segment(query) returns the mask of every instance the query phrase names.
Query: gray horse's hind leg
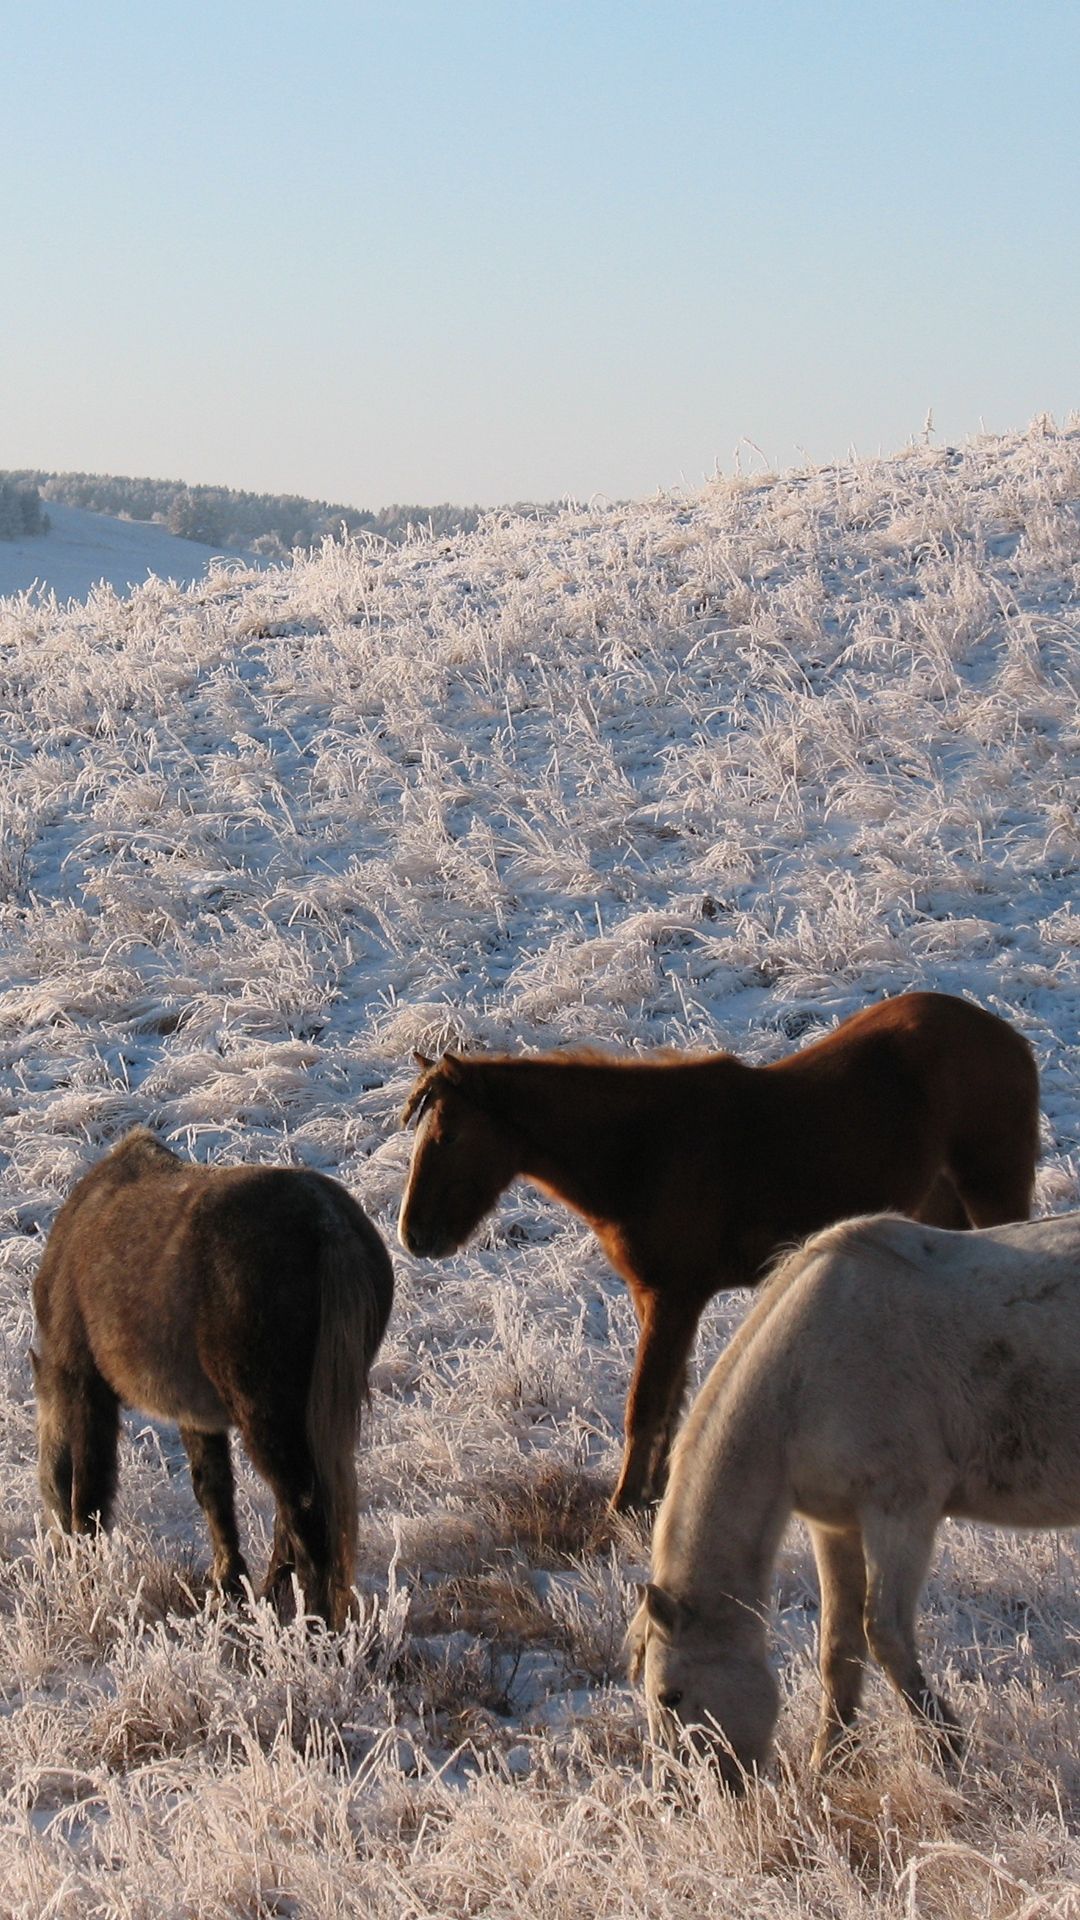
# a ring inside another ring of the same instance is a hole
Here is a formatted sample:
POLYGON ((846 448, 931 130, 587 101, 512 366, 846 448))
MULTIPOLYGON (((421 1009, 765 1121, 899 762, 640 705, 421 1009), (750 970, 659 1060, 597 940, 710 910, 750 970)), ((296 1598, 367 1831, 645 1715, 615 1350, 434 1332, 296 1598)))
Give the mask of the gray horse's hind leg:
POLYGON ((250 1459, 274 1492, 277 1508, 272 1554, 263 1591, 284 1619, 292 1610, 292 1573, 298 1576, 307 1613, 321 1617, 331 1628, 339 1625, 346 1598, 335 1591, 333 1543, 329 1531, 327 1508, 301 1415, 267 1415, 260 1408, 240 1426, 250 1459))
POLYGON ((193 1489, 206 1518, 213 1548, 212 1578, 224 1594, 240 1597, 247 1569, 240 1547, 235 1510, 234 1486, 228 1434, 224 1432, 209 1433, 181 1425, 180 1435, 189 1459, 193 1489))
POLYGON ((915 1636, 915 1610, 930 1563, 940 1508, 936 1504, 932 1512, 917 1510, 905 1516, 874 1511, 861 1516, 867 1575, 866 1634, 872 1651, 912 1713, 932 1727, 944 1748, 957 1756, 964 1748, 962 1729, 946 1699, 931 1689, 919 1660, 915 1636))
POLYGON ((74 1383, 67 1397, 67 1427, 71 1456, 71 1530, 79 1534, 108 1529, 116 1490, 119 1429, 119 1400, 102 1376, 96 1372, 74 1383))
POLYGON ((62 1385, 63 1376, 31 1347, 29 1355, 33 1374, 37 1409, 38 1477, 40 1491, 47 1512, 66 1534, 72 1531, 72 1469, 68 1401, 62 1385))
POLYGON ((847 1736, 860 1702, 868 1654, 864 1617, 866 1601, 866 1568, 862 1537, 858 1528, 835 1530, 809 1525, 821 1590, 820 1665, 823 1693, 820 1719, 812 1755, 812 1765, 822 1768, 847 1736))

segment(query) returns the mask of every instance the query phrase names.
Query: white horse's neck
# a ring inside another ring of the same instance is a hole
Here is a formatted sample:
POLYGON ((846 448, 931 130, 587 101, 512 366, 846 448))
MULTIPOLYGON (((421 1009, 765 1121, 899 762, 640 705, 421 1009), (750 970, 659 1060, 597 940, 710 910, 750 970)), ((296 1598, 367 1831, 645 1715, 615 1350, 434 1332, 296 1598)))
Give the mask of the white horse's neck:
POLYGON ((715 1620, 727 1640, 755 1646, 762 1642, 771 1571, 793 1505, 786 1459, 783 1392, 779 1379, 744 1359, 747 1343, 737 1334, 733 1357, 722 1356, 695 1404, 674 1454, 670 1484, 656 1523, 652 1557, 653 1579, 706 1621, 715 1620))

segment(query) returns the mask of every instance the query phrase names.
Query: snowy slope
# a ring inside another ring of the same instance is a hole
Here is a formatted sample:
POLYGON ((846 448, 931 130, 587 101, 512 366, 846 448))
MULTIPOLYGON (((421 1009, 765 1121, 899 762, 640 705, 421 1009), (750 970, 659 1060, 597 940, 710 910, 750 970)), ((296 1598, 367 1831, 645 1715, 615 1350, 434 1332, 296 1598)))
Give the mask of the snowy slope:
POLYGON ((47 535, 0 541, 0 596, 11 596, 35 589, 40 594, 54 594, 63 605, 72 599, 81 600, 102 581, 122 592, 145 581, 151 574, 186 585, 202 580, 212 562, 226 557, 249 568, 261 564, 247 555, 227 555, 225 551, 174 536, 157 524, 119 519, 50 501, 45 503, 51 524, 47 535))
MULTIPOLYGON (((198 1598, 209 1555, 174 1440, 133 1418, 115 1543, 55 1557, 36 1537, 28 1286, 53 1212, 81 1168, 130 1124, 143 1120, 195 1157, 293 1160, 338 1173, 391 1238, 410 1145, 396 1127, 414 1047, 705 1044, 772 1059, 882 994, 919 985, 972 994, 1027 1033, 1041 1062, 1046 1126, 1040 1205, 1076 1205, 1080 1143, 1080 740, 1080 432, 1040 425, 1017 437, 528 522, 499 515, 468 539, 329 547, 285 570, 91 594, 83 606, 0 602, 1 1211, 1 1716, 0 1912, 457 1914, 913 1912, 916 1862, 939 1912, 979 1911, 993 1861, 1064 1914, 1079 1865, 1080 1737, 1073 1681, 1078 1559, 1073 1538, 1017 1540, 952 1526, 928 1601, 929 1656, 976 1729, 977 1762, 958 1786, 926 1770, 890 1703, 870 1723, 871 1776, 820 1794, 805 1769, 815 1694, 813 1577, 800 1534, 784 1550, 776 1635, 788 1696, 768 1842, 698 1782, 692 1820, 676 1823, 641 1787, 641 1720, 620 1674, 625 1582, 644 1569, 645 1535, 597 1521, 614 1468, 634 1334, 626 1294, 578 1224, 525 1188, 512 1190, 473 1247, 437 1266, 394 1252, 400 1291, 364 1445, 361 1587, 387 1611, 370 1661, 315 1655, 266 1626, 184 1612, 181 1579, 198 1598)), ((266 1550, 267 1499, 245 1471, 243 1521, 257 1557, 266 1550)), ((704 1365, 743 1304, 718 1302, 699 1357, 704 1365)))

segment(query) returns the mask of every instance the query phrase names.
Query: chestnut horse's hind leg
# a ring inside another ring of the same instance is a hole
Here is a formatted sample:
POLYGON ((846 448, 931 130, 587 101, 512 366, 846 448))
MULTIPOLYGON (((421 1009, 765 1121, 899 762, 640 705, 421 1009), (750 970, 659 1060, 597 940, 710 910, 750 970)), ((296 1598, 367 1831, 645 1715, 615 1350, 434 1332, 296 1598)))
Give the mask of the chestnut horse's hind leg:
POLYGON ((53 1434, 39 1441, 39 1460, 38 1473, 39 1485, 46 1510, 59 1525, 63 1532, 68 1534, 72 1533, 72 1503, 73 1469, 70 1441, 66 1434, 53 1434))
POLYGON ((1031 1213, 1034 1179, 1034 1155, 1023 1152, 1007 1162, 1000 1157, 969 1153, 956 1156, 955 1183, 975 1227, 989 1227, 1028 1219, 1031 1213))
POLYGON ((862 1526, 867 1575, 866 1634, 873 1653, 913 1714, 931 1725, 945 1750, 959 1755, 964 1745, 962 1730, 946 1699, 931 1690, 918 1657, 915 1635, 915 1610, 930 1562, 940 1506, 932 1510, 901 1515, 874 1510, 863 1515, 862 1526))
POLYGON ((625 1447, 619 1480, 611 1501, 612 1510, 620 1513, 646 1504, 660 1495, 666 1476, 668 1446, 681 1402, 688 1358, 704 1303, 631 1287, 631 1292, 641 1331, 625 1412, 625 1447))
POLYGON ((943 1174, 938 1177, 920 1205, 912 1211, 912 1218, 926 1225, 953 1230, 965 1230, 971 1227, 972 1221, 952 1180, 947 1175, 943 1174))
POLYGON ((821 1713, 811 1761, 816 1768, 824 1766, 847 1735, 858 1709, 868 1656, 864 1617, 866 1597, 866 1571, 862 1537, 858 1528, 835 1530, 808 1523, 818 1569, 821 1597, 820 1666, 823 1689, 821 1713))
POLYGON ((193 1489, 206 1518, 213 1548, 212 1578, 223 1593, 235 1597, 241 1595, 243 1579, 247 1577, 247 1567, 240 1548, 235 1510, 234 1483, 227 1432, 205 1432, 181 1425, 180 1435, 189 1459, 193 1489))

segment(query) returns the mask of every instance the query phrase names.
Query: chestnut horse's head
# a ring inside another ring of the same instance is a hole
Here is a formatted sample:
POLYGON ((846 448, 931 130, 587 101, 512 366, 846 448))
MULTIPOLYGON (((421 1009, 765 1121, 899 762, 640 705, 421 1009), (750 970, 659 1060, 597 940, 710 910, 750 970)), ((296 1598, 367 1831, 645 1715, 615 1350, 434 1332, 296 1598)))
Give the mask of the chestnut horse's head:
POLYGON ((419 1118, 407 1184, 399 1215, 399 1237, 406 1250, 421 1257, 442 1258, 458 1250, 519 1170, 510 1131, 485 1109, 472 1066, 449 1052, 434 1064, 419 1053, 413 1056, 422 1069, 402 1113, 402 1125, 419 1118))

